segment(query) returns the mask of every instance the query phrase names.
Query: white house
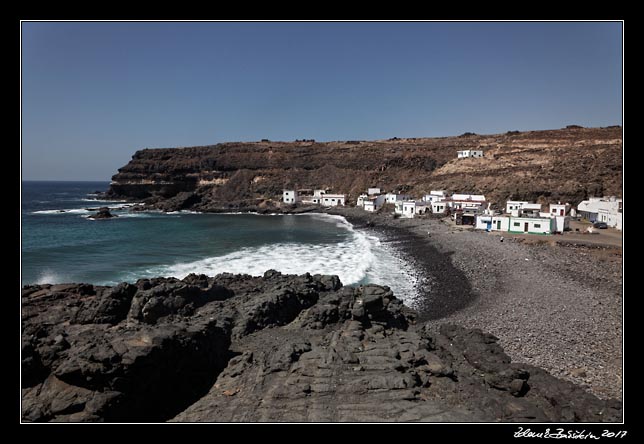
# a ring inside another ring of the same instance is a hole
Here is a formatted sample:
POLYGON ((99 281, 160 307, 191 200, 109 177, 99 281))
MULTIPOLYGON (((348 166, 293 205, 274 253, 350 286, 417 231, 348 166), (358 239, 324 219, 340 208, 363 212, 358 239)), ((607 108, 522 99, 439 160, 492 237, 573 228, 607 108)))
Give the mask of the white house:
POLYGON ((506 204, 506 213, 510 214, 513 212, 512 211, 521 209, 522 205, 530 203, 526 201, 507 201, 506 204))
POLYGON ((385 201, 385 197, 384 195, 380 195, 375 197, 368 199, 364 201, 364 210, 370 212, 374 212, 376 211, 384 205, 385 201))
POLYGON ((417 201, 404 201, 402 204, 402 216, 408 218, 413 218, 417 215, 426 213, 428 209, 427 205, 425 203, 417 201))
POLYGON ((460 210, 468 208, 473 209, 479 209, 485 206, 485 202, 471 201, 450 200, 446 203, 454 210, 460 210))
POLYGON ((485 202, 486 200, 484 195, 464 194, 460 194, 456 193, 451 196, 452 201, 453 200, 464 201, 474 201, 485 202))
POLYGON ((380 188, 368 188, 367 193, 369 195, 376 195, 381 194, 381 192, 380 188))
POLYGON ((508 231, 509 229, 510 217, 506 216, 477 215, 476 219, 476 223, 475 228, 484 230, 489 231, 508 231))
POLYGON ((446 193, 444 190, 431 190, 429 194, 427 194, 423 197, 423 201, 428 202, 441 201, 446 199, 447 198, 446 193))
POLYGON ((556 222, 554 218, 544 218, 522 217, 509 217, 509 232, 514 233, 541 234, 550 234, 555 231, 555 226, 556 222))
POLYGON ((616 229, 621 231, 622 229, 622 213, 619 213, 615 214, 608 214, 608 220, 606 221, 607 225, 616 228, 616 229))
POLYGON ((568 213, 570 208, 570 204, 566 203, 567 204, 561 204, 561 202, 556 203, 558 204, 550 203, 549 206, 549 213, 554 216, 564 216, 568 213))
POLYGON ((570 218, 569 216, 560 216, 556 215, 551 217, 555 220, 555 224, 553 232, 562 233, 567 229, 569 228, 570 218))
MULTIPOLYGON (((508 212, 510 214, 514 217, 525 216, 537 217, 541 217, 541 204, 536 203, 522 202, 513 202, 513 206, 506 203, 506 209, 511 208, 508 212)), ((546 213, 545 215, 549 216, 549 213, 546 213)))
POLYGON ((293 204, 299 202, 300 200, 299 196, 297 191, 293 190, 283 190, 283 202, 286 203, 293 204))
POLYGON ((385 196, 387 204, 388 203, 395 203, 400 201, 411 200, 411 196, 407 195, 392 193, 387 193, 385 196))
POLYGON ((448 205, 448 203, 444 201, 435 201, 430 203, 432 213, 437 214, 443 214, 447 211, 448 205))
POLYGON ((535 203, 525 203, 518 211, 518 216, 538 216, 541 211, 541 204, 535 203))
POLYGON ((460 194, 453 194, 449 200, 446 200, 451 208, 457 210, 455 209, 473 208, 477 209, 485 204, 485 195, 460 194))
POLYGON ((340 206, 338 205, 344 206, 345 204, 345 195, 343 194, 324 194, 321 198, 321 204, 325 206, 340 206))
POLYGON ((356 206, 360 207, 364 206, 365 203, 368 199, 368 195, 363 193, 359 195, 356 202, 356 206))
POLYGON ((606 222, 608 226, 614 227, 620 230, 622 229, 622 216, 623 202, 621 198, 609 197, 611 198, 593 198, 580 202, 577 208, 578 215, 589 220, 591 222, 606 222))
POLYGON ((457 151, 457 155, 458 159, 471 157, 474 158, 478 158, 483 157, 483 151, 481 150, 460 150, 462 151, 457 151))

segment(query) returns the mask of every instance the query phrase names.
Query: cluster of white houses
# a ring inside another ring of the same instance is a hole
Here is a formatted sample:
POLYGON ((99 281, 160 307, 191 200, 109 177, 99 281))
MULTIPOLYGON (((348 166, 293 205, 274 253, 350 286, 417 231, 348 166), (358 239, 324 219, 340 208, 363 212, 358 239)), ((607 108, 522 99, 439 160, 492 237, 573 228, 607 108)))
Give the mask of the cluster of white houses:
MULTIPOLYGON (((405 218, 411 218, 425 214, 451 214, 457 224, 471 224, 477 229, 515 233, 544 234, 561 233, 569 228, 570 218, 578 215, 592 221, 604 222, 609 226, 622 230, 622 199, 610 198, 592 198, 579 204, 576 210, 567 203, 549 203, 547 212, 542 211, 542 205, 525 201, 506 201, 505 212, 492 210, 484 195, 454 193, 450 195, 443 190, 433 190, 420 199, 413 199, 410 195, 394 193, 382 193, 380 188, 368 188, 366 193, 360 194, 355 205, 369 212, 378 211, 384 204, 393 204, 395 214, 405 218)), ((283 190, 283 202, 288 203, 318 204, 325 206, 345 206, 347 197, 343 194, 331 194, 324 190, 283 190)))

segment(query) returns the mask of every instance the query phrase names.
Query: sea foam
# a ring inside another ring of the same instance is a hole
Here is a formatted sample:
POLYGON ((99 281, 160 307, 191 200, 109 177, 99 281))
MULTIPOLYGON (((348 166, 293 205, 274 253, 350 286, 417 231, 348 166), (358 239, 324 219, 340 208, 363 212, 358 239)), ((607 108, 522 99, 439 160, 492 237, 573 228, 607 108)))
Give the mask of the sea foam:
POLYGON ((417 299, 416 280, 414 268, 388 245, 382 243, 379 238, 356 229, 342 216, 308 213, 309 216, 335 221, 337 226, 350 232, 349 240, 336 244, 282 243, 243 248, 231 253, 199 260, 155 267, 147 270, 145 274, 151 276, 170 276, 182 278, 191 273, 204 274, 212 276, 223 272, 248 274, 260 277, 266 270, 273 269, 286 274, 301 274, 305 273, 338 275, 344 285, 352 285, 374 283, 389 286, 400 299, 412 307, 417 299))

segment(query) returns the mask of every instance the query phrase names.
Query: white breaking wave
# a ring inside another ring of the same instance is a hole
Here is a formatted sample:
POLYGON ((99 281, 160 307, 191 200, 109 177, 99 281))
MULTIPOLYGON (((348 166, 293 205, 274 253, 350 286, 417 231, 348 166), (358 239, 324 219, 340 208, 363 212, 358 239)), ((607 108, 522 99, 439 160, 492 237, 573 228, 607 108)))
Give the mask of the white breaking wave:
POLYGON ((413 306, 417 298, 415 273, 413 267, 398 255, 390 246, 382 244, 378 238, 354 229, 352 225, 342 216, 308 213, 309 216, 334 220, 338 227, 345 229, 351 233, 348 241, 337 244, 298 244, 288 243, 272 244, 259 247, 249 247, 221 256, 211 257, 196 261, 160 266, 145 270, 148 276, 173 276, 181 279, 191 273, 204 274, 212 276, 223 272, 238 273, 260 276, 267 270, 274 269, 286 274, 301 274, 305 273, 338 275, 344 285, 371 283, 389 286, 397 297, 401 299, 409 306, 413 306))
POLYGON ((96 203, 97 202, 117 203, 121 203, 123 204, 119 206, 128 206, 137 205, 141 203, 133 203, 126 200, 108 199, 99 199, 86 198, 82 198, 78 199, 72 199, 87 202, 92 202, 96 203))
POLYGON ((189 210, 178 210, 180 211, 176 211, 164 212, 163 214, 173 215, 180 214, 203 214, 202 212, 189 210))
POLYGON ((91 212, 85 209, 56 209, 54 210, 43 210, 35 211, 31 214, 86 214, 91 212))
MULTIPOLYGON (((32 214, 87 214, 95 211, 105 205, 100 205, 102 206, 90 207, 96 210, 89 210, 85 208, 58 209, 46 210, 41 210, 32 212, 32 214)), ((127 203, 119 205, 107 205, 106 207, 113 210, 125 209, 133 206, 138 204, 134 203, 127 203)))
POLYGON ((39 285, 46 284, 56 284, 64 282, 59 275, 48 269, 42 271, 35 283, 39 285))

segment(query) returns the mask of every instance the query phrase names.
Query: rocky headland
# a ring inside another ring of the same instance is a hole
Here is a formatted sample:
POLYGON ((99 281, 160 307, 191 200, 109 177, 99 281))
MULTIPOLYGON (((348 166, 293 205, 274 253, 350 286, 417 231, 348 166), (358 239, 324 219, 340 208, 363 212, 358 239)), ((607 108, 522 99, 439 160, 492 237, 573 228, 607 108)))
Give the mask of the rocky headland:
POLYGON ((285 275, 268 270, 263 277, 223 274, 214 277, 191 275, 182 280, 170 278, 143 279, 133 284, 104 287, 83 284, 39 285, 23 287, 22 314, 22 416, 25 421, 322 421, 459 421, 499 421, 537 422, 619 421, 622 406, 617 400, 601 400, 575 384, 554 377, 536 366, 511 362, 494 335, 445 323, 437 330, 427 322, 418 322, 416 313, 404 306, 386 286, 345 287, 335 276, 285 275))
POLYGON ((592 128, 573 127, 557 130, 531 131, 486 135, 466 134, 454 137, 428 138, 394 138, 386 140, 365 141, 316 142, 311 140, 290 142, 233 142, 207 146, 140 150, 113 176, 108 195, 115 198, 142 201, 149 207, 167 211, 190 210, 209 212, 236 211, 278 212, 293 210, 280 203, 283 189, 328 189, 347 194, 348 202, 352 202, 369 187, 379 187, 387 191, 395 190, 420 196, 434 189, 448 189, 456 192, 485 194, 490 201, 498 205, 509 199, 545 202, 561 200, 575 205, 589 196, 621 195, 622 171, 622 127, 592 128), (457 159, 457 150, 482 149, 485 157, 477 159, 457 159))

